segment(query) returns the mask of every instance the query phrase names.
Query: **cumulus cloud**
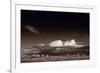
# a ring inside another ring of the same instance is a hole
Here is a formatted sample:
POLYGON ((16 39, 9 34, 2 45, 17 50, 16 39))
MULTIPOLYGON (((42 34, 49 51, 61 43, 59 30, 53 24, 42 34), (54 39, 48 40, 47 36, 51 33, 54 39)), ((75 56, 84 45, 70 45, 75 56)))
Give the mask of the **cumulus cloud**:
POLYGON ((28 25, 26 25, 25 28, 26 29, 31 32, 37 34, 39 34, 39 32, 35 27, 28 25))
POLYGON ((48 45, 54 47, 59 46, 63 46, 63 41, 59 40, 54 40, 56 41, 53 41, 48 45))
POLYGON ((64 42, 61 40, 57 40, 53 41, 48 45, 52 47, 56 47, 65 46, 66 47, 67 46, 80 47, 84 46, 82 45, 78 45, 75 40, 76 39, 74 39, 64 42))
POLYGON ((77 45, 77 44, 73 38, 72 40, 64 42, 64 46, 73 46, 77 45))

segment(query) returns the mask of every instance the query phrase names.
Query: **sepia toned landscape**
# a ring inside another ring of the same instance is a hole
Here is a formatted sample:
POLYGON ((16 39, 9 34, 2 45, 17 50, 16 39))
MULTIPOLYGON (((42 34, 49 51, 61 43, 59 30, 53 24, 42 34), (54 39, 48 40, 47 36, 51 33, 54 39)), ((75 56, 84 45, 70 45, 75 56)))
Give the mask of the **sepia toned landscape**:
POLYGON ((81 60, 89 60, 90 56, 89 39, 89 13, 70 12, 64 12, 48 11, 44 11, 26 10, 21 10, 21 51, 21 63, 39 62, 43 62, 60 61, 64 61, 81 60))

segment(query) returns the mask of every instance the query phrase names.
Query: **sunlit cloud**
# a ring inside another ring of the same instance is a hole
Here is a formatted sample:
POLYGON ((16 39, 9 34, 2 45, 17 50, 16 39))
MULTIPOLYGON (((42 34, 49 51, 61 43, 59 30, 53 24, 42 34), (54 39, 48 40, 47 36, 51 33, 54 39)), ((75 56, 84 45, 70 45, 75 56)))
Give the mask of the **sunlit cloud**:
POLYGON ((64 42, 62 40, 58 40, 52 41, 53 42, 49 43, 49 46, 54 47, 58 47, 63 46, 68 47, 66 46, 78 47, 83 47, 85 45, 80 45, 76 43, 75 39, 74 39, 64 42))
POLYGON ((51 41, 53 42, 49 43, 49 46, 55 47, 56 46, 63 46, 63 41, 59 40, 54 40, 56 41, 51 41))
POLYGON ((76 39, 72 39, 72 40, 64 42, 64 44, 62 45, 67 46, 71 46, 78 47, 82 47, 83 45, 76 44, 78 43, 74 40, 76 39))
POLYGON ((76 41, 73 39, 72 40, 64 42, 64 46, 73 46, 77 45, 76 41))

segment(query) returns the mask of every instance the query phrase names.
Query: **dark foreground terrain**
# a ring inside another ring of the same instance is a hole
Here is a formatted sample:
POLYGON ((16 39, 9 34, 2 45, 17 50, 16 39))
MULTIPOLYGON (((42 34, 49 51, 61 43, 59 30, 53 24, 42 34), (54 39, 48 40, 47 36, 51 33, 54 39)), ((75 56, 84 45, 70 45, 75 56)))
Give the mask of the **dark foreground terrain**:
POLYGON ((47 47, 49 46, 45 47, 35 46, 29 49, 21 49, 21 63, 37 62, 42 62, 57 61, 61 61, 76 60, 85 60, 89 59, 89 48, 90 47, 86 46, 80 48, 72 47, 47 47))

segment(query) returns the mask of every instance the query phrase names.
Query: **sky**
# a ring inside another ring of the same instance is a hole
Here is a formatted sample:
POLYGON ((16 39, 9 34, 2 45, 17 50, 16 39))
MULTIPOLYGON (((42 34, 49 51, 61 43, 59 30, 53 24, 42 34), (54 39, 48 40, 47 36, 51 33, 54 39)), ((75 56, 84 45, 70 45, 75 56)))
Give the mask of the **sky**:
POLYGON ((46 44, 52 41, 57 40, 67 41, 68 40, 75 39, 79 42, 82 42, 84 44, 89 44, 89 13, 85 13, 73 12, 64 12, 48 11, 43 11, 27 10, 21 10, 21 41, 22 47, 27 48, 25 47, 30 47, 35 44, 41 43, 45 43, 46 44))

